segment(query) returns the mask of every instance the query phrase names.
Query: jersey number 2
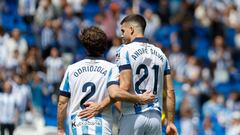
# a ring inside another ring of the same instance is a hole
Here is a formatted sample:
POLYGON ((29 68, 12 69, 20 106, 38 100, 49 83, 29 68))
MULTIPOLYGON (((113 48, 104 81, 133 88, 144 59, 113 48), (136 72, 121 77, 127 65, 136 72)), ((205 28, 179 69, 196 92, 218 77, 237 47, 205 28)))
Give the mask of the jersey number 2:
POLYGON ((93 96, 96 90, 96 88, 95 84, 91 82, 88 82, 84 84, 82 90, 82 92, 87 92, 87 88, 90 87, 90 91, 80 102, 80 104, 81 108, 85 108, 85 106, 83 105, 89 98, 93 96))
MULTIPOLYGON (((140 87, 140 85, 148 76, 148 71, 149 73, 147 66, 144 64, 142 64, 138 66, 136 72, 137 75, 139 75, 141 70, 143 69, 144 71, 144 73, 142 77, 135 83, 135 87, 137 94, 141 94, 145 92, 145 90, 140 90, 139 85, 140 87)), ((158 78, 159 67, 158 65, 154 65, 152 68, 154 71, 154 85, 153 94, 155 95, 157 94, 157 90, 158 78)))

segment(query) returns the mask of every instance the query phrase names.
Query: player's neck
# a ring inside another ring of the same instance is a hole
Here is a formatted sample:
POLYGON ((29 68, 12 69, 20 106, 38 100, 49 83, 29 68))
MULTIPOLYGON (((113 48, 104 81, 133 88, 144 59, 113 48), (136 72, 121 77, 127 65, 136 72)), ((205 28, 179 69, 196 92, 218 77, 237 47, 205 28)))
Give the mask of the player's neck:
POLYGON ((131 41, 132 41, 137 38, 144 38, 144 35, 142 34, 138 34, 134 35, 131 39, 131 41))

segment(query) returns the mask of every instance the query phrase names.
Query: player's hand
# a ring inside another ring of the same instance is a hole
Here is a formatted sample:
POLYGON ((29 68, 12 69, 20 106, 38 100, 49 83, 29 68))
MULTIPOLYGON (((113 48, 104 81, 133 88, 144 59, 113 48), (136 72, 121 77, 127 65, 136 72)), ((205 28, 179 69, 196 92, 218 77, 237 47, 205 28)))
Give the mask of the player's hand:
POLYGON ((81 118, 85 118, 89 119, 95 116, 100 113, 102 109, 101 108, 100 104, 93 102, 85 102, 87 103, 83 103, 85 104, 83 105, 87 107, 79 113, 78 116, 81 118))
POLYGON ((146 104, 154 101, 154 93, 153 95, 152 91, 148 91, 144 92, 141 96, 140 94, 140 104, 146 104))
POLYGON ((169 122, 167 125, 166 131, 166 135, 178 135, 177 129, 175 125, 173 124, 175 123, 169 122))
POLYGON ((65 133, 63 129, 58 129, 57 134, 58 135, 65 135, 65 133))

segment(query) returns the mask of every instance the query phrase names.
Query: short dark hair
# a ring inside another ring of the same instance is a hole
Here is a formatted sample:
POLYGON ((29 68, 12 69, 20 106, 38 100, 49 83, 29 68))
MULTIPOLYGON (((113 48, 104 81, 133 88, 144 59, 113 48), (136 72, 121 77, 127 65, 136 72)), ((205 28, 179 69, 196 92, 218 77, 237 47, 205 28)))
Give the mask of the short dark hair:
POLYGON ((144 17, 138 14, 133 14, 126 16, 121 22, 120 24, 122 25, 123 23, 134 22, 138 23, 140 25, 142 29, 142 33, 144 33, 146 26, 146 21, 144 17))
POLYGON ((99 28, 94 26, 91 26, 91 27, 83 29, 80 35, 80 41, 84 46, 87 50, 90 56, 95 56, 93 57, 101 56, 105 51, 107 47, 107 37, 105 33, 99 28))

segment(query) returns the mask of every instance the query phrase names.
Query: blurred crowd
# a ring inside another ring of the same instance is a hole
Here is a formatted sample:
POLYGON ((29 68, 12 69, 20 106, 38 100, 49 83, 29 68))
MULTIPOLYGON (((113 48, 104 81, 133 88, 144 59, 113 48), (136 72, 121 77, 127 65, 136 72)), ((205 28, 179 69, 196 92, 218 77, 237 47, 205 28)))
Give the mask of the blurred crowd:
POLYGON ((42 127, 52 126, 56 126, 57 105, 57 100, 58 88, 66 68, 71 63, 81 60, 86 56, 86 52, 79 40, 79 33, 86 27, 94 25, 99 27, 106 32, 108 39, 108 51, 104 54, 108 60, 114 63, 115 59, 115 51, 121 44, 120 20, 128 14, 139 13, 143 15, 147 21, 147 25, 145 33, 146 37, 157 46, 162 49, 169 59, 172 70, 174 88, 176 93, 176 117, 175 122, 181 135, 240 135, 240 0, 134 0, 130 1, 126 0, 0 0, 0 104, 1 108, 0 124, 12 124, 18 127, 29 125, 38 130, 41 124, 38 120, 42 119, 42 127))

